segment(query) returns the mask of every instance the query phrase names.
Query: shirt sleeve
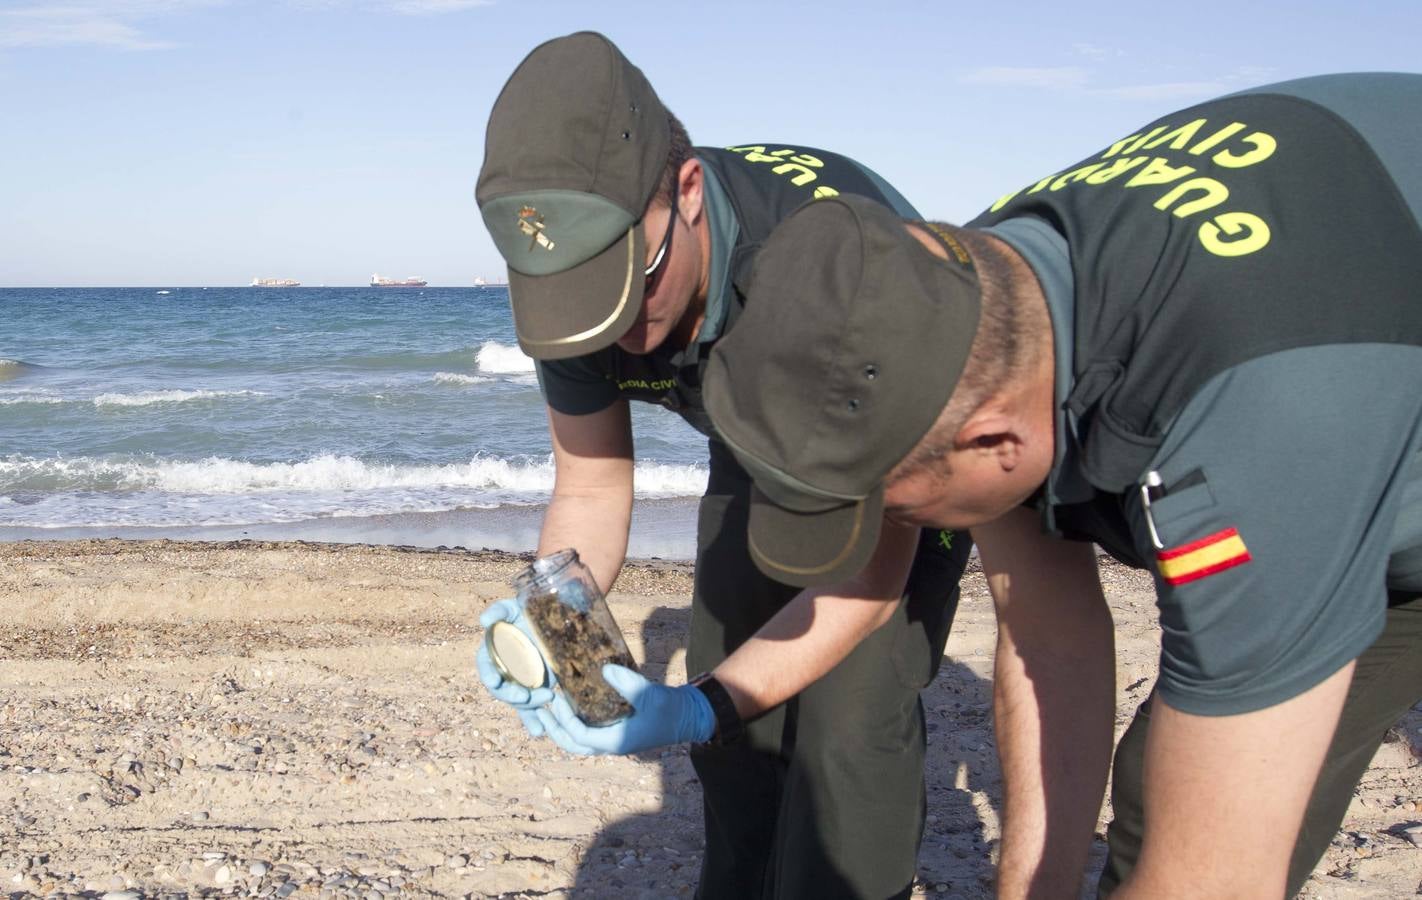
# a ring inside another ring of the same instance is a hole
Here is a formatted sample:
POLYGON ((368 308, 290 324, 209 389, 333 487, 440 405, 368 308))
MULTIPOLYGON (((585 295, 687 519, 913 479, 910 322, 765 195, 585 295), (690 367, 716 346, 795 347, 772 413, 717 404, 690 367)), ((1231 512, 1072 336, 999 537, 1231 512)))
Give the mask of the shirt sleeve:
POLYGON ((1152 468, 1160 473, 1166 493, 1151 504, 1151 519, 1165 550, 1154 548, 1140 498, 1126 497, 1125 511, 1141 553, 1155 559, 1162 637, 1159 693, 1174 708, 1201 715, 1229 715, 1269 707, 1306 691, 1361 654, 1380 634, 1386 609, 1388 567, 1401 505, 1417 472, 1419 407, 1422 403, 1422 348, 1393 345, 1337 345, 1290 350, 1253 360, 1215 378, 1190 401, 1170 427, 1152 468))
POLYGON ((616 385, 598 363, 597 354, 565 360, 535 361, 535 369, 545 401, 551 409, 569 415, 587 415, 611 406, 620 396, 616 385))

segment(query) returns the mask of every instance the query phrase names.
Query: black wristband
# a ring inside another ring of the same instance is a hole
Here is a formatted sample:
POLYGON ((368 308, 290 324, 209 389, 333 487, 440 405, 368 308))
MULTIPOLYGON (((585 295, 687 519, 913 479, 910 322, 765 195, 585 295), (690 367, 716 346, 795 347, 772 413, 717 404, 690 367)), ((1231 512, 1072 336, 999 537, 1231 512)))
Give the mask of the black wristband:
POLYGON ((722 684, 710 673, 704 673, 692 679, 690 683, 699 690, 708 700, 715 716, 716 726, 712 737, 707 743, 714 746, 725 746, 739 741, 744 736, 744 723, 736 708, 730 695, 722 684))

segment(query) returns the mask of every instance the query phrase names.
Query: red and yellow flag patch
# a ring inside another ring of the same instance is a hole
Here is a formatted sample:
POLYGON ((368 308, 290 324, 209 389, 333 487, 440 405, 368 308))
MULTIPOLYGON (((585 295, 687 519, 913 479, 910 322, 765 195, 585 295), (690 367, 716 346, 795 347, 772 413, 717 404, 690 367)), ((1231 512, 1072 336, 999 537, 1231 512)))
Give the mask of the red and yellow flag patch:
POLYGON ((1231 527, 1175 548, 1162 550, 1157 553, 1158 569, 1169 584, 1177 586, 1250 562, 1252 558, 1236 528, 1231 527))

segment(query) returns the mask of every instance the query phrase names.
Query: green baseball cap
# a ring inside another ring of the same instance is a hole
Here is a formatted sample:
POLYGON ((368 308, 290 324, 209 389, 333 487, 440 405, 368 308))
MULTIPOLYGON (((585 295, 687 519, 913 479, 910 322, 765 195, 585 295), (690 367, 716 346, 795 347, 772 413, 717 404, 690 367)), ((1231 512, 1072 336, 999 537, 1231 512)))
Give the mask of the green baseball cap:
POLYGON ((862 570, 877 544, 883 510, 884 478, 926 434, 951 396, 968 358, 980 314, 980 285, 970 257, 950 236, 940 234, 951 251, 946 261, 925 249, 892 211, 868 199, 846 195, 809 202, 780 224, 757 257, 748 286, 746 308, 732 330, 712 350, 705 381, 706 405, 719 434, 754 480, 747 541, 754 561, 767 576, 799 587, 837 582, 862 570))
POLYGON ((646 249, 641 220, 661 178, 670 153, 670 127, 667 112, 643 74, 604 35, 582 32, 548 41, 533 50, 512 74, 494 105, 487 127, 484 162, 476 186, 476 199, 489 232, 508 266, 509 288, 518 340, 523 350, 536 359, 557 359, 586 354, 610 345, 627 331, 641 310, 646 249))

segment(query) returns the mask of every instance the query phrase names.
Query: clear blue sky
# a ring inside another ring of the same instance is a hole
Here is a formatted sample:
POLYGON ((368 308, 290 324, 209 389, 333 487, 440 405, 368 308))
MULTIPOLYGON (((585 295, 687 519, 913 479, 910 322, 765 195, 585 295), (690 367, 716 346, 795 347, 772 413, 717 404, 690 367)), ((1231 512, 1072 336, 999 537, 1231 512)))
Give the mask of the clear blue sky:
POLYGON ((1323 72, 1422 69, 1422 4, 1414 0, 1072 5, 1042 2, 675 2, 582 2, 566 0, 0 0, 0 286, 243 284, 255 276, 296 278, 307 284, 362 284, 371 273, 424 276, 434 285, 465 285, 504 273, 472 200, 487 113, 504 80, 527 51, 546 38, 581 29, 602 30, 640 66, 699 143, 798 142, 847 153, 879 170, 926 214, 960 222, 1002 194, 1056 170, 1169 110, 1247 86, 1323 72))

